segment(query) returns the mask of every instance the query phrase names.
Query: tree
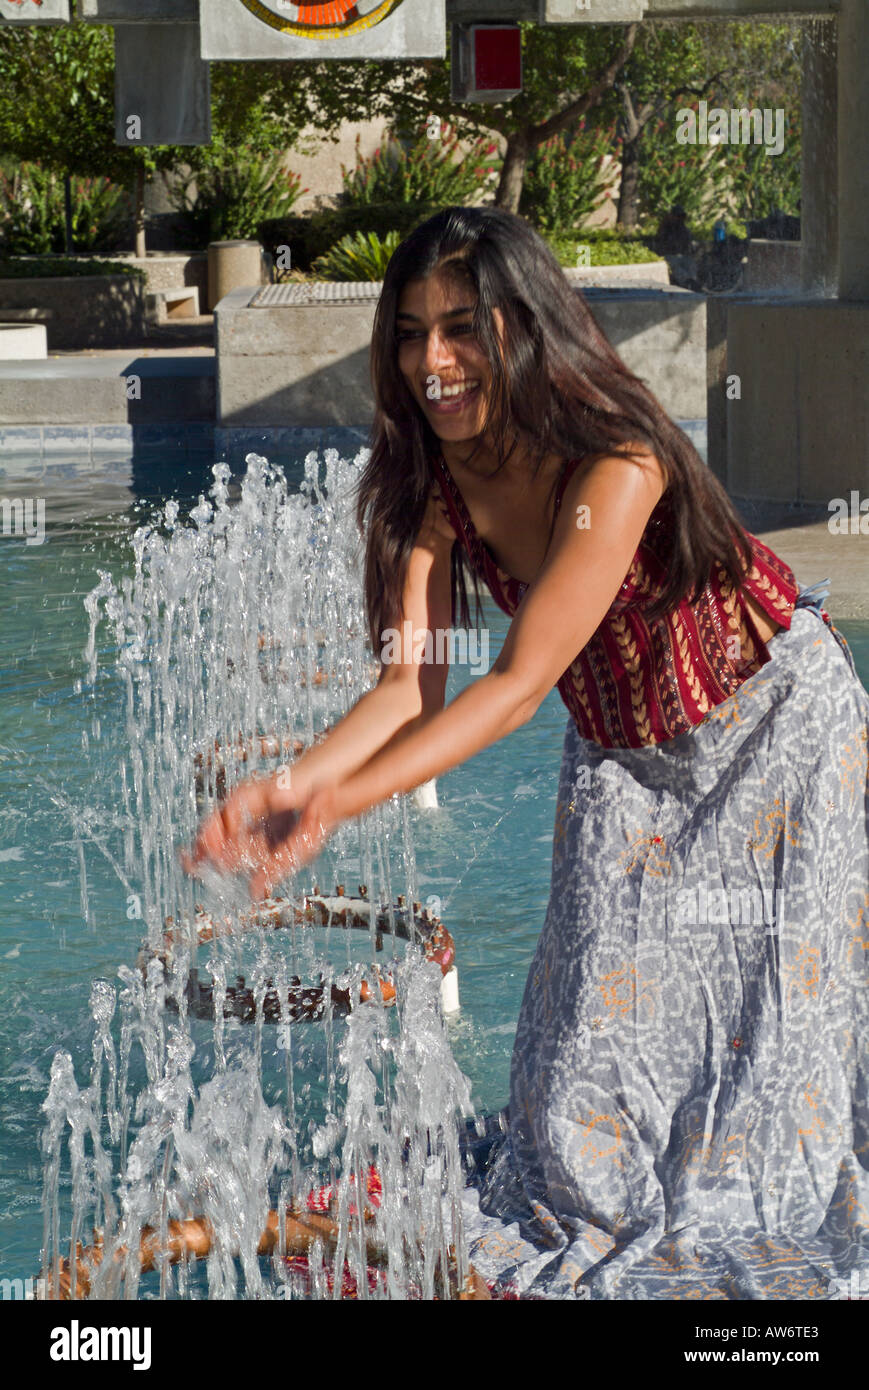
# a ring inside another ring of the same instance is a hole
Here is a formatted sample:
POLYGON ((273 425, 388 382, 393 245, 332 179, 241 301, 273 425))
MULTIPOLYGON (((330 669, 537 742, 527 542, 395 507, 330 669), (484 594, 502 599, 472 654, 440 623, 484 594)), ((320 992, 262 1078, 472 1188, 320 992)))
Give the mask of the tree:
POLYGON ((76 25, 45 28, 5 26, 0 32, 0 150, 25 162, 38 162, 67 179, 67 242, 71 241, 68 186, 69 175, 104 176, 134 190, 138 244, 144 253, 144 183, 148 172, 172 164, 178 155, 164 147, 119 146, 114 143, 114 53, 112 31, 103 26, 76 25))
MULTIPOLYGON (((618 213, 619 226, 634 227, 639 222, 642 184, 650 182, 643 176, 650 160, 666 161, 659 137, 662 123, 670 120, 676 106, 708 99, 712 106, 776 105, 781 101, 799 99, 801 73, 796 25, 752 23, 668 25, 647 21, 616 85, 621 106, 620 133, 622 174, 618 213)), ((749 178, 739 171, 747 161, 729 150, 718 157, 730 161, 734 182, 749 178)), ((752 168, 757 160, 747 160, 752 168)))
POLYGON ((173 171, 185 165, 195 169, 225 165, 241 152, 248 156, 288 148, 320 107, 312 103, 310 83, 293 82, 288 66, 295 69, 304 65, 234 63, 212 65, 212 142, 206 146, 120 146, 115 143, 113 30, 108 26, 77 24, 56 27, 4 26, 0 29, 0 154, 40 164, 63 176, 106 177, 134 191, 137 253, 144 254, 144 181, 159 170, 173 171))
POLYGON ((450 96, 450 60, 428 60, 408 64, 382 61, 281 64, 280 89, 272 88, 273 99, 290 84, 303 87, 311 125, 334 139, 341 121, 354 113, 371 120, 381 116, 399 136, 417 134, 432 114, 438 116, 462 137, 476 137, 498 132, 505 138, 506 148, 495 204, 508 210, 518 211, 527 160, 532 151, 557 134, 570 129, 607 97, 635 44, 639 27, 584 26, 566 29, 521 23, 525 88, 521 94, 508 102, 494 104, 454 103, 450 96))
POLYGON ((710 90, 720 75, 708 73, 709 55, 698 26, 690 24, 671 26, 645 22, 638 42, 619 76, 616 87, 621 108, 619 125, 621 176, 617 221, 624 228, 635 228, 639 220, 639 193, 643 138, 650 121, 659 121, 675 104, 691 95, 700 98, 710 90))

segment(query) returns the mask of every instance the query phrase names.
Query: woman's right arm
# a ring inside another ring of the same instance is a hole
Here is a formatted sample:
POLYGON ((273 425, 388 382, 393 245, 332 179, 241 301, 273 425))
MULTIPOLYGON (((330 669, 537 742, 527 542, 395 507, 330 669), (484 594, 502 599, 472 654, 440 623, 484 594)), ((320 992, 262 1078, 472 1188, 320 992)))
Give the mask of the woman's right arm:
MULTIPOLYGON (((399 660, 382 663, 379 681, 320 741, 291 764, 264 778, 249 778, 239 784, 200 827, 190 854, 182 851, 181 860, 187 872, 195 872, 196 864, 207 859, 219 865, 224 860, 223 849, 231 842, 237 851, 240 838, 250 838, 252 851, 259 836, 269 840, 287 833, 286 815, 302 808, 315 790, 343 782, 389 744, 396 744, 444 707, 448 662, 414 660, 414 641, 406 652, 402 641, 399 660)), ((449 629, 451 621, 451 554, 455 533, 432 497, 409 560, 398 627, 410 621, 412 633, 449 629)), ((427 644, 435 654, 442 653, 449 644, 434 642, 427 644)))

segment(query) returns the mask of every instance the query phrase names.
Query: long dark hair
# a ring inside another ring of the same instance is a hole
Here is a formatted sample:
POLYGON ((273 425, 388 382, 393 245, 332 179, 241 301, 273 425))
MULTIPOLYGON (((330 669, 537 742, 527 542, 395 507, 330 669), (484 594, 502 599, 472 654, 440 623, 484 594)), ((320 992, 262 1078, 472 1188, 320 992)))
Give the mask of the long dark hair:
MULTIPOLYGON (((370 361, 376 408, 371 434, 371 455, 360 480, 357 509, 358 524, 366 532, 365 591, 372 646, 378 652, 383 630, 398 624, 407 565, 425 513, 440 444, 398 368, 397 310, 405 285, 440 268, 466 276, 477 294, 472 330, 491 367, 492 385, 484 432, 489 431, 502 465, 523 434, 529 448, 533 475, 553 451, 567 459, 611 453, 615 445, 643 444, 654 452, 665 472, 673 525, 667 580, 648 616, 666 612, 687 595, 694 601, 707 584, 714 561, 723 566, 738 590, 751 563, 751 546, 725 491, 643 382, 629 371, 598 326, 584 298, 567 279, 549 247, 524 219, 497 208, 449 206, 417 227, 398 247, 388 263, 374 321, 370 361), (504 315, 504 344, 496 336, 493 309, 504 315)), ((467 628, 470 622, 460 547, 452 547, 452 611, 467 628)), ((480 592, 474 575, 478 615, 480 592)))

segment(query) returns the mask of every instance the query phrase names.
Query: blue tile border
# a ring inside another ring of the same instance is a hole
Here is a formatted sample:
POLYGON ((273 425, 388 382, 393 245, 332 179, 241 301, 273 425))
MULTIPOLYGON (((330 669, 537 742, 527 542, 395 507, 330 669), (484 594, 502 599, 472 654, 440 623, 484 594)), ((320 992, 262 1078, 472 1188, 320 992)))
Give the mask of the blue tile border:
MULTIPOLYGON (((283 463, 288 457, 301 464, 308 452, 335 448, 345 456, 353 457, 368 444, 369 426, 288 426, 282 427, 214 426, 208 422, 180 422, 171 424, 19 425, 0 425, 0 460, 4 456, 23 456, 50 459, 52 455, 80 454, 99 456, 134 457, 150 451, 180 455, 210 453, 214 458, 239 468, 248 453, 259 453, 283 463)), ((676 420, 705 460, 707 453, 707 420, 676 420)))

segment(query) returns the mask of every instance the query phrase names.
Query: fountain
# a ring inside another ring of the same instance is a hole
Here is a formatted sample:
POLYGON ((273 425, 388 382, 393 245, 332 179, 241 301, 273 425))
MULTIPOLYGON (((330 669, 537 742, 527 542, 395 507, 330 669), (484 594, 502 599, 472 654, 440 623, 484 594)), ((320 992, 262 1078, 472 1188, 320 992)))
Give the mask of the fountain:
POLYGON ((136 965, 120 964, 120 986, 98 979, 90 991, 93 1034, 88 1082, 75 1079, 80 1060, 58 1050, 46 1100, 43 1289, 49 1297, 128 1298, 431 1298, 458 1295, 467 1275, 460 1209, 464 1177, 457 1120, 470 1114, 469 1089, 450 1052, 443 1014, 457 1006, 454 941, 439 918, 415 897, 415 867, 407 803, 398 796, 338 831, 326 853, 360 880, 358 897, 311 888, 253 906, 240 885, 212 874, 195 884, 182 873, 176 856, 204 813, 241 778, 311 743, 361 695, 374 678, 361 601, 358 540, 350 495, 359 468, 328 450, 323 481, 317 455, 309 455, 299 493, 291 494, 281 473, 253 454, 238 490, 226 465, 214 466, 215 484, 182 525, 176 502, 133 535, 133 573, 117 580, 105 571, 88 599, 87 679, 117 681, 124 701, 127 748, 118 777, 124 828, 124 863, 116 866, 129 901, 140 907, 144 938, 136 965), (114 648, 115 672, 101 669, 98 640, 106 623, 114 648), (406 950, 378 967, 385 939, 406 950))

